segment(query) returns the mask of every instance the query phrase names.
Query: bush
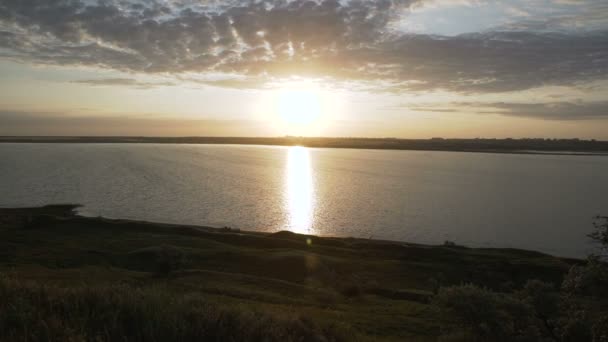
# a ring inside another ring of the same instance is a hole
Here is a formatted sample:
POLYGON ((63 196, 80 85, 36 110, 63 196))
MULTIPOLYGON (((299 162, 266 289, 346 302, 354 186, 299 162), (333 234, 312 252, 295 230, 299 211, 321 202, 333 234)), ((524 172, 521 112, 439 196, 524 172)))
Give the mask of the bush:
POLYGON ((571 267, 562 284, 562 289, 565 295, 574 296, 581 296, 605 298, 608 287, 608 267, 601 261, 594 257, 590 257, 585 265, 579 267, 578 265, 571 267))
POLYGON ((544 320, 554 319, 559 314, 559 301, 560 299, 559 294, 555 289, 553 284, 537 280, 530 280, 525 284, 524 288, 517 293, 519 298, 535 310, 536 315, 544 320))
POLYGON ((571 267, 562 284, 562 298, 561 309, 563 312, 561 333, 563 341, 608 341, 608 297, 606 293, 608 286, 608 267, 596 257, 590 257, 585 265, 571 267))
MULTIPOLYGON (((608 342, 608 265, 603 261, 607 254, 597 256, 590 256, 585 264, 572 266, 565 276, 560 289, 555 289, 553 284, 530 279, 522 289, 513 293, 497 293, 472 285, 441 287, 434 299, 433 303, 439 314, 443 340, 458 341, 536 341, 547 340, 569 342, 608 342)), ((589 235, 604 251, 608 251, 608 217, 598 217, 595 226, 595 231, 589 235)), ((504 285, 503 290, 511 291, 511 286, 504 285)))
POLYGON ((529 305, 511 296, 497 293, 470 284, 460 286, 442 287, 432 301, 438 311, 443 339, 470 341, 538 341, 540 336, 539 328, 535 321, 533 310, 529 305))
MULTIPOLYGON (((608 216, 597 216, 593 224, 595 228, 593 232, 588 235, 593 241, 599 245, 600 249, 604 252, 608 252, 608 216)), ((606 256, 608 255, 603 255, 606 256)))
POLYGON ((590 321, 585 311, 575 311, 573 312, 569 312, 567 316, 563 318, 561 322, 560 332, 560 340, 564 342, 579 342, 592 341, 592 338, 590 321))
POLYGON ((343 285, 339 290, 342 295, 349 298, 360 297, 363 293, 363 289, 357 284, 346 284, 348 285, 343 285))
POLYGON ((601 342, 605 342, 608 341, 608 313, 606 313, 597 319, 593 327, 592 326, 593 341, 601 342))
POLYGON ((444 277, 443 273, 439 272, 434 277, 430 277, 427 281, 429 288, 432 292, 433 294, 437 294, 442 285, 442 284, 446 282, 445 275, 444 277))
POLYGON ((185 255, 179 248, 171 246, 162 246, 157 250, 155 258, 156 270, 159 275, 167 276, 172 272, 179 270, 183 266, 185 262, 185 255))

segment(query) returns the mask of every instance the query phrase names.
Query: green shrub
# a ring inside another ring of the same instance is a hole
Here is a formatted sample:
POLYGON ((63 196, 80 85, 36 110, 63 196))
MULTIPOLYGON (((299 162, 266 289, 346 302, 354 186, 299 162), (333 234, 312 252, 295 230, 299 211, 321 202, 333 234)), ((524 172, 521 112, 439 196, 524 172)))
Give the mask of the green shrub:
POLYGON ((593 340, 593 341, 598 342, 604 342, 608 341, 608 313, 604 313, 603 315, 598 318, 592 328, 593 340))
POLYGON ((451 340, 474 341, 538 341, 540 337, 539 328, 535 321, 533 309, 527 304, 511 296, 494 292, 470 284, 460 286, 442 287, 432 301, 438 312, 443 338, 451 340))
POLYGON ((606 292, 608 288, 608 268, 605 263, 594 257, 590 257, 585 265, 571 267, 562 284, 562 290, 567 295, 585 296, 600 297, 598 298, 606 297, 606 292))
POLYGON ((534 279, 528 281, 522 290, 518 291, 517 295, 520 299, 533 308, 537 317, 547 320, 554 319, 559 313, 559 305, 560 297, 553 284, 534 279))
POLYGON ((559 340, 565 342, 579 342, 592 341, 592 337, 590 319, 585 311, 576 311, 570 312, 563 318, 561 322, 559 340))

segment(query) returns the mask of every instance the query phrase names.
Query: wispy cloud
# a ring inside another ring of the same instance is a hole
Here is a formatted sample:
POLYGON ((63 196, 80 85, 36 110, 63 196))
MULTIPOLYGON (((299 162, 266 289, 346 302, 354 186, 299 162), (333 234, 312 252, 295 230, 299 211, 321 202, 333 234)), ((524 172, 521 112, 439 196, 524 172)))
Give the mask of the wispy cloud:
POLYGON ((167 81, 163 82, 144 81, 128 78, 105 78, 103 79, 90 79, 74 80, 70 82, 72 83, 83 84, 87 85, 96 86, 121 86, 134 87, 140 89, 147 89, 155 87, 166 86, 172 86, 176 83, 167 81))
POLYGON ((601 119, 608 119, 608 101, 598 101, 596 102, 560 102, 538 103, 518 103, 496 102, 492 103, 474 102, 453 102, 445 104, 437 104, 415 105, 408 106, 409 109, 417 111, 440 112, 464 112, 482 114, 494 114, 517 117, 524 117, 548 120, 578 120, 601 119))

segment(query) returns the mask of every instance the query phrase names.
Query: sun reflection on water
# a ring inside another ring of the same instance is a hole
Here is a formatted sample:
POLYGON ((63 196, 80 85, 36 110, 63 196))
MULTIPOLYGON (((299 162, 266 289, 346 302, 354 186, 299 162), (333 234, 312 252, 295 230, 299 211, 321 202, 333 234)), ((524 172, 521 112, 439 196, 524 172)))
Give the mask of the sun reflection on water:
POLYGON ((314 188, 309 149, 299 146, 289 147, 286 171, 286 178, 287 182, 286 187, 286 210, 288 214, 288 229, 297 233, 312 234, 313 222, 314 200, 314 188))

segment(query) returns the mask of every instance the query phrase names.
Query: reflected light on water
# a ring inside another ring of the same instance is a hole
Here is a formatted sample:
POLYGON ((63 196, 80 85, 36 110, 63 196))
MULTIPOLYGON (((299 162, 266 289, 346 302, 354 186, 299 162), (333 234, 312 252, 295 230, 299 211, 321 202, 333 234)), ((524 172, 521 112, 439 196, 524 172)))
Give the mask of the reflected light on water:
POLYGON ((314 203, 314 188, 309 149, 299 146, 289 147, 286 171, 286 189, 285 193, 286 203, 286 209, 288 216, 288 229, 297 233, 312 234, 314 203))

